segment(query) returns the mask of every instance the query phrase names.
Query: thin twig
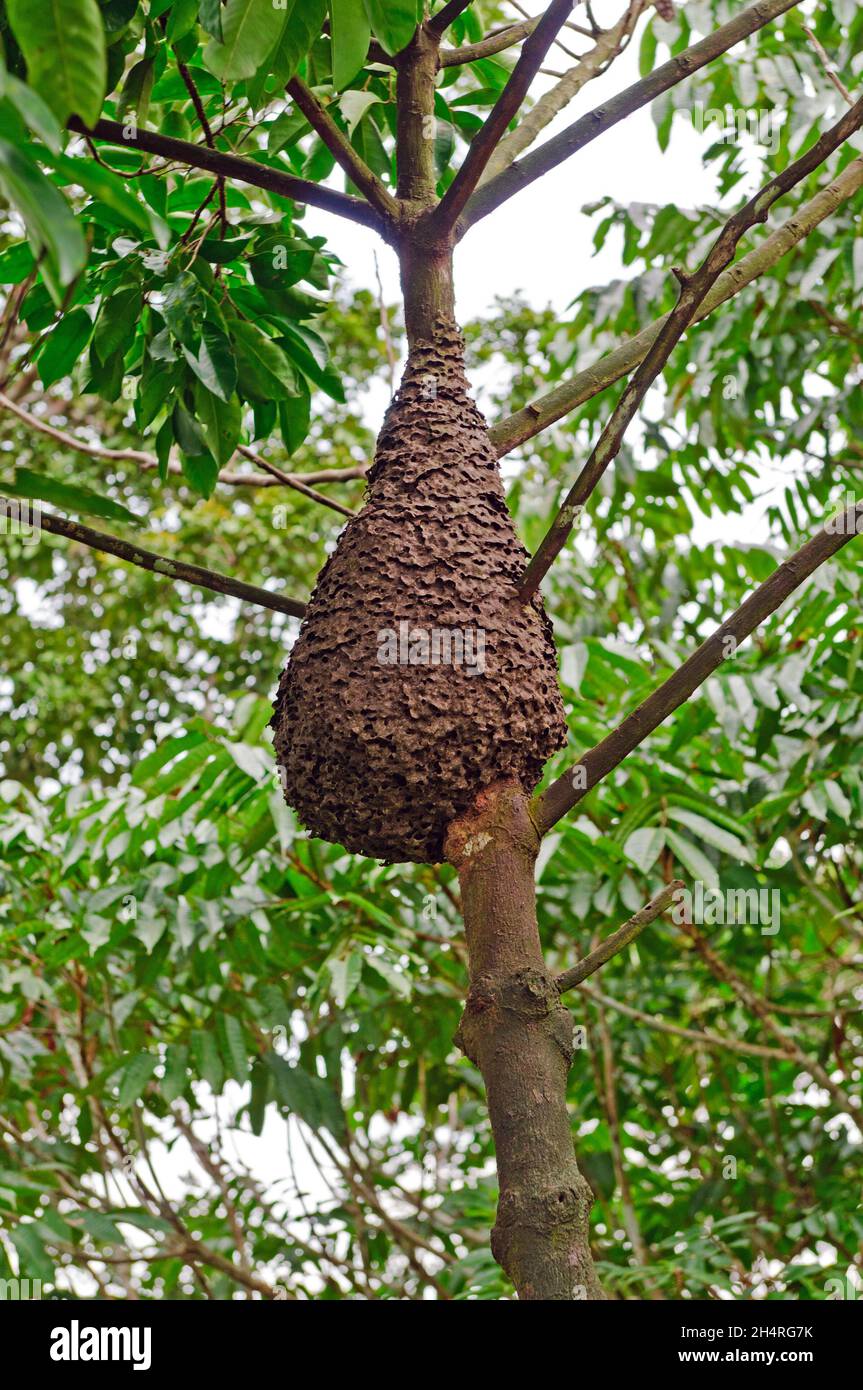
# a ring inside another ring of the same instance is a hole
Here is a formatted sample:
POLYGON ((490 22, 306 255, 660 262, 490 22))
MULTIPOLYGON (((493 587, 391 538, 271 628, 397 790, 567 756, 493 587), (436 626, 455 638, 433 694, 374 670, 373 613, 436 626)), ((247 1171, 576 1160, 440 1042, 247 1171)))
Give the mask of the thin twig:
MULTIPOLYGON (((211 149, 215 149, 215 144, 211 127, 195 82, 187 65, 178 59, 177 66, 182 80, 188 92, 206 143, 211 149)), ((221 225, 223 235, 228 224, 224 176, 218 176, 216 184, 218 192, 219 206, 221 225)))
POLYGON ((385 300, 378 259, 375 251, 373 256, 378 293, 379 316, 389 370, 390 390, 392 395, 395 391, 396 385, 397 359, 393 345, 389 317, 385 300))
MULTIPOLYGON (((220 594, 236 597, 245 602, 300 618, 305 615, 305 604, 269 591, 180 560, 170 559, 108 534, 40 509, 37 522, 42 529, 114 556, 126 562, 177 581, 186 582, 220 594)), ((0 506, 11 507, 10 499, 0 496, 0 506)))
POLYGON ((349 518, 356 515, 355 511, 311 488, 295 476, 285 472, 265 457, 246 446, 238 445, 238 452, 242 455, 262 468, 285 485, 295 490, 316 502, 349 518))
POLYGON ((531 34, 538 24, 541 16, 536 16, 492 32, 476 42, 457 49, 441 49, 440 60, 441 67, 457 66, 471 63, 481 59, 493 56, 521 42, 531 34))
POLYGON ((667 909, 675 895, 686 887, 682 881, 674 880, 665 887, 625 923, 578 963, 558 976, 555 981, 558 991, 562 994, 576 987, 637 938, 643 930, 667 909))
POLYGON ((469 7, 471 0, 448 0, 447 4, 428 21, 428 28, 437 35, 442 35, 449 26, 469 7))
MULTIPOLYGON (((51 425, 34 415, 7 394, 0 390, 0 408, 6 409, 29 427, 53 439, 64 447, 97 459, 135 462, 148 470, 157 469, 159 460, 154 455, 131 448, 113 449, 89 443, 51 425)), ((330 500, 312 490, 313 483, 341 482, 364 478, 368 470, 366 465, 359 464, 346 469, 325 469, 302 475, 274 472, 273 466, 268 466, 268 475, 254 474, 238 474, 223 470, 219 474, 219 481, 227 485, 238 486, 269 487, 280 482, 328 506, 332 505, 330 500)), ((169 470, 172 474, 182 475, 182 467, 177 461, 170 461, 169 470)), ((256 459, 257 455, 240 447, 237 452, 256 459)))
POLYGON ((714 1049, 725 1049, 744 1056, 763 1057, 778 1061, 787 1061, 792 1059, 790 1052, 775 1047, 747 1042, 704 1031, 699 1031, 670 1023, 659 1016, 638 1010, 600 991, 594 987, 585 985, 582 990, 586 996, 653 1030, 703 1044, 714 1049))
POLYGON ((853 100, 847 88, 839 77, 837 69, 824 48, 810 27, 804 24, 802 28, 821 63, 826 75, 832 84, 849 106, 853 105, 853 100))

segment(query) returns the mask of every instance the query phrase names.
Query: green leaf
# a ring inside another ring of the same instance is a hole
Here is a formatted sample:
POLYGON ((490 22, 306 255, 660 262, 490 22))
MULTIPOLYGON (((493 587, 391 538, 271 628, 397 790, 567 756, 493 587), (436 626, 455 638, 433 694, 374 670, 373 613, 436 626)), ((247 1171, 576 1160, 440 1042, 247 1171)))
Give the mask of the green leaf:
POLYGON ((370 107, 381 102, 382 98, 373 92, 353 90, 344 92, 338 104, 349 134, 352 138, 357 126, 370 107))
POLYGON ((249 1113, 252 1132, 258 1137, 263 1131, 266 1107, 269 1096, 271 1073, 260 1059, 256 1059, 251 1070, 251 1095, 249 1103, 249 1113))
POLYGON ((295 397, 278 402, 278 415, 280 432, 288 455, 293 455, 307 437, 310 426, 311 398, 308 389, 304 389, 295 397))
POLYGON ((702 840, 723 852, 739 860, 748 862, 752 857, 747 846, 734 836, 703 816, 673 806, 668 809, 668 818, 684 825, 698 835, 702 840))
POLYGON ((173 390, 178 383, 181 369, 176 362, 165 363, 145 354, 135 401, 135 416, 137 424, 142 429, 149 425, 169 400, 173 390))
POLYGON ((330 25, 332 44, 333 84, 337 91, 347 87, 366 62, 371 34, 369 19, 361 0, 329 0, 330 25))
POLYGON ((16 1225, 10 1232, 10 1237, 18 1253, 20 1265, 20 1278, 40 1279, 44 1283, 53 1283, 54 1273, 53 1264, 45 1249, 42 1241, 34 1229, 32 1223, 16 1225))
POLYGON ((145 58, 136 63, 129 72, 124 83, 120 97, 117 103, 117 116, 119 120, 128 108, 134 109, 137 122, 141 125, 146 123, 155 76, 155 64, 153 58, 145 58))
POLYGON ((301 132, 308 129, 308 123, 303 113, 293 108, 288 108, 266 127, 267 133, 267 147, 270 155, 275 155, 289 143, 298 137, 301 132))
POLYGON ((364 4, 373 32, 389 54, 394 55, 406 47, 411 40, 417 26, 418 8, 415 0, 364 0, 364 4))
POLYGON ((203 293, 197 279, 188 271, 184 271, 166 286, 162 311, 171 333, 183 344, 191 348, 196 348, 205 310, 203 293))
POLYGON ((208 1084, 214 1092, 220 1092, 224 1077, 224 1068, 219 1053, 215 1036, 212 1032, 201 1031, 194 1034, 192 1038, 192 1049, 198 1076, 208 1084))
POLYGON ((184 1045, 171 1045, 166 1050, 164 1069, 164 1075, 160 1084, 160 1090, 166 1102, 171 1103, 181 1096, 186 1088, 187 1076, 188 1048, 184 1045))
POLYGON ((35 261, 31 250, 27 243, 23 241, 12 245, 0 255, 0 284, 19 284, 29 276, 35 268, 35 261))
POLYGON ((21 81, 11 74, 0 71, 0 95, 10 101, 26 124, 45 144, 54 153, 59 153, 62 142, 62 131, 51 110, 34 89, 21 81))
POLYGON ((247 1044, 241 1023, 234 1014, 224 1014, 219 1016, 222 1026, 224 1045, 223 1051, 230 1063, 231 1074, 236 1081, 245 1082, 249 1072, 249 1064, 247 1044))
POLYGON ((434 150, 435 167, 439 176, 443 174, 449 166, 456 148, 455 130, 453 125, 448 121, 438 118, 435 123, 434 150))
POLYGON ((175 439, 183 452, 193 456, 206 452, 206 443, 200 426, 182 402, 178 400, 175 404, 172 414, 172 421, 175 439))
POLYGON ((220 467, 225 465, 233 455, 242 433, 242 408, 236 395, 226 402, 213 395, 200 382, 195 388, 195 404, 197 416, 208 448, 220 467))
POLYGON ((645 77, 655 66, 657 47, 657 37, 653 23, 649 22, 643 33, 639 53, 639 71, 641 77, 645 77))
POLYGON ((624 845, 624 853, 640 870, 644 874, 649 872, 662 850, 664 843, 664 835, 662 829, 650 827, 646 827, 634 831, 627 839, 624 845))
POLYGON ((327 965, 332 983, 332 994, 339 1008, 343 1008, 361 978, 363 958, 358 952, 353 952, 345 957, 339 957, 328 961, 327 965))
POLYGON ((51 158, 51 164, 66 183, 80 185, 95 198, 104 203, 116 213, 128 227, 143 234, 146 239, 153 238, 163 250, 171 241, 170 227, 156 213, 127 190, 120 174, 95 163, 90 159, 59 155, 51 158))
POLYGON ((204 63, 217 78, 228 80, 252 77, 259 66, 277 43, 286 19, 286 9, 274 7, 272 0, 228 0, 222 15, 222 43, 212 39, 204 51, 204 63))
POLYGON ((194 28, 198 18, 199 5, 197 0, 174 0, 166 27, 166 36, 170 44, 176 43, 194 28))
POLYGON ((200 0, 199 11, 199 18, 202 28, 213 38, 221 42, 223 37, 222 22, 222 0, 200 0))
POLYGON ((193 455, 182 452, 180 460, 183 474, 194 490, 203 498, 209 498, 215 489, 218 478, 219 466, 209 453, 193 455))
POLYGON ((236 353, 240 386, 245 395, 253 400, 268 401, 284 399, 297 393, 293 368, 281 348, 254 324, 233 318, 230 322, 230 330, 236 353))
POLYGON ((115 1223, 127 1223, 138 1229, 149 1231, 156 1231, 167 1234, 173 1231, 172 1225, 166 1220, 145 1210, 136 1208, 122 1208, 112 1211, 111 1216, 115 1223))
POLYGON ((230 340, 218 325, 209 320, 203 320, 201 340, 196 354, 184 344, 183 352, 190 367, 199 380, 211 393, 227 403, 234 393, 237 382, 237 366, 230 340))
POLYGON ((38 373, 44 387, 48 387, 68 374, 86 347, 93 330, 92 320, 86 310, 79 306, 62 316, 54 328, 41 340, 37 361, 38 373))
POLYGON ((21 497, 48 502, 64 510, 88 515, 97 516, 135 526, 141 526, 141 519, 120 504, 97 494, 85 487, 52 479, 25 468, 17 468, 14 484, 0 482, 0 490, 21 497))
POLYGON ((199 257, 211 263, 220 264, 226 264, 240 257, 252 240, 251 236, 223 237, 206 237, 199 248, 199 257))
POLYGON ((384 957, 375 953, 370 953, 363 957, 365 965, 371 967, 385 980, 396 995, 401 998, 408 998, 411 993, 411 981, 407 976, 396 970, 392 964, 384 957))
POLYGON ((83 1210, 79 1218, 83 1227, 95 1240, 112 1244, 122 1244, 123 1239, 121 1233, 112 1219, 104 1213, 91 1210, 83 1210))
POLYGON ((158 1060, 155 1054, 142 1052, 132 1058, 124 1069, 119 1084, 118 1103, 121 1108, 128 1107, 141 1096, 154 1071, 158 1060))
POLYGON ((34 252, 46 251, 50 257, 60 285, 67 286, 77 277, 86 263, 87 249, 83 234, 61 194, 40 169, 7 141, 0 139, 0 190, 22 215, 34 252))
POLYGON ((344 1133, 344 1117, 339 1099, 328 1083, 308 1073, 301 1067, 292 1065, 279 1055, 269 1051, 265 1056, 265 1061, 273 1077, 276 1093, 280 1103, 296 1115, 313 1129, 326 1128, 338 1140, 344 1133))
POLYGON ((702 881, 707 887, 717 887, 719 882, 717 870, 704 854, 686 838, 669 829, 665 829, 665 836, 668 846, 674 853, 681 863, 696 881, 702 881))
POLYGON ((106 46, 102 20, 96 0, 8 0, 7 11, 10 25, 24 56, 29 84, 37 91, 63 126, 74 113, 87 125, 92 127, 100 116, 106 88, 106 46))
POLYGON ((839 784, 835 780, 829 779, 822 784, 828 803, 835 814, 846 823, 850 823, 852 814, 852 805, 839 784))
POLYGON ((168 476, 171 448, 174 436, 171 417, 168 417, 157 432, 155 440, 155 445, 159 468, 159 475, 162 482, 166 481, 168 476))
POLYGON ((290 7, 288 19, 274 47, 267 56, 265 65, 256 78, 256 84, 271 77, 277 87, 284 87, 305 57, 314 41, 320 36, 327 13, 327 0, 287 0, 290 7))
POLYGON ((94 329, 92 344, 94 352, 102 363, 106 363, 120 351, 124 356, 135 334, 142 301, 142 289, 139 284, 121 286, 103 301, 94 329))
POLYGON ((284 336, 280 340, 284 350, 305 376, 333 399, 340 402, 345 402, 344 390, 338 376, 328 367, 329 351, 325 341, 315 332, 304 325, 284 323, 284 336))

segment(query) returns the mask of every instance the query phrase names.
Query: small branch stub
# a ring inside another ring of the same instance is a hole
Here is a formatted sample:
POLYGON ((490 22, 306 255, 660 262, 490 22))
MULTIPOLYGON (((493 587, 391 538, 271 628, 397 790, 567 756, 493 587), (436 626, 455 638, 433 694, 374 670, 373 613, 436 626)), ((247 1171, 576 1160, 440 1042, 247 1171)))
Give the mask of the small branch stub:
POLYGON ((676 896, 685 886, 681 880, 674 880, 585 958, 567 971, 556 977, 555 984, 560 995, 576 987, 631 943, 635 941, 642 931, 668 908, 676 896))

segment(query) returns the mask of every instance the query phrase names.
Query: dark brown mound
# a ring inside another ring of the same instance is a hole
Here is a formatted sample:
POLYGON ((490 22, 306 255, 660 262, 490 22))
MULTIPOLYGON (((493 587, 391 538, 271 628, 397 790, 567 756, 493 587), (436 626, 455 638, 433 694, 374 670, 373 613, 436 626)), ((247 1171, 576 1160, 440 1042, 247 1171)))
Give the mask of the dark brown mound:
POLYGON ((444 324, 436 340, 415 345, 381 431, 364 509, 344 530, 335 552, 321 571, 302 628, 280 682, 272 724, 288 802, 312 834, 384 861, 440 862, 447 824, 466 811, 482 787, 512 777, 531 790, 548 756, 566 742, 551 625, 537 599, 525 606, 515 596, 527 555, 515 536, 485 421, 467 393, 460 335, 444 324), (415 657, 424 655, 416 629, 425 631, 434 655, 433 629, 461 633, 466 645, 460 666, 457 634, 447 663, 446 638, 437 641, 438 664, 382 663, 379 657, 411 652, 399 623, 408 623, 415 657), (396 634, 387 651, 383 632, 396 634))

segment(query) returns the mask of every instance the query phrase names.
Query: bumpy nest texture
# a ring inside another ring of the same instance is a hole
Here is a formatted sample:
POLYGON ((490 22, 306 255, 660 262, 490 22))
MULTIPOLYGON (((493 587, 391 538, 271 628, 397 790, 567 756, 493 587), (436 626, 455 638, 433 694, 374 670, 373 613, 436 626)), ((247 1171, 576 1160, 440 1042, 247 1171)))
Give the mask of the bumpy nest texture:
POLYGON ((388 862, 440 862, 447 825, 470 807, 479 790, 502 778, 515 778, 527 789, 534 787, 546 759, 566 741, 551 626, 537 598, 525 606, 515 596, 526 558, 508 514, 496 458, 483 418, 467 393, 461 338, 453 326, 442 324, 434 341, 414 345, 400 388, 384 420, 363 512, 349 522, 319 577, 275 702, 275 743, 287 801, 314 835, 388 862))

